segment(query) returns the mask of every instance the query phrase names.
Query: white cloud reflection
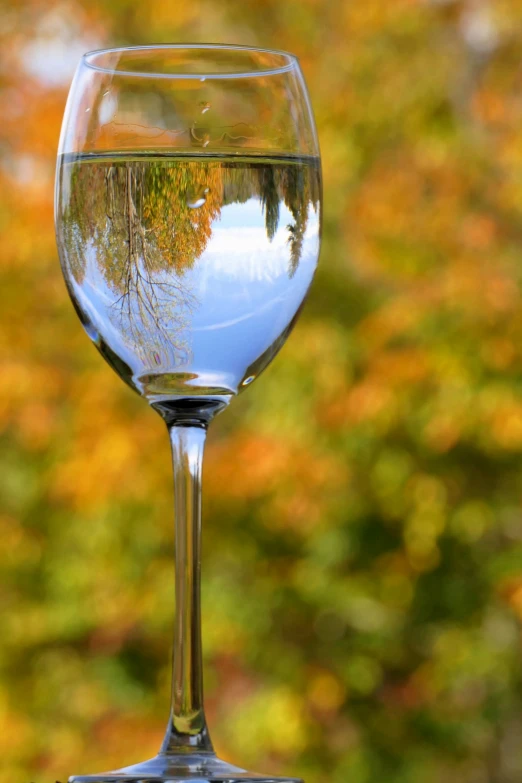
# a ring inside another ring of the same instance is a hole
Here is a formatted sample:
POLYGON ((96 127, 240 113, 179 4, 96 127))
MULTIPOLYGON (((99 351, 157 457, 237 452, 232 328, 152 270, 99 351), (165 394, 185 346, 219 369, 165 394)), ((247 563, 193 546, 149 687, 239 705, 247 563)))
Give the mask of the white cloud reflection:
MULTIPOLYGON (((279 228, 271 242, 267 236, 261 202, 257 199, 251 199, 244 204, 234 204, 223 207, 220 221, 215 223, 212 228, 212 241, 198 262, 198 281, 200 289, 205 289, 217 278, 223 281, 271 283, 281 277, 288 278, 290 254, 289 243, 290 234, 285 227, 294 222, 290 211, 283 205, 280 212, 279 228)), ((318 236, 319 226, 315 215, 311 212, 309 224, 305 233, 304 251, 300 263, 306 266, 306 256, 310 254, 311 244, 310 240, 318 236)), ((316 256, 313 252, 314 264, 316 256)))

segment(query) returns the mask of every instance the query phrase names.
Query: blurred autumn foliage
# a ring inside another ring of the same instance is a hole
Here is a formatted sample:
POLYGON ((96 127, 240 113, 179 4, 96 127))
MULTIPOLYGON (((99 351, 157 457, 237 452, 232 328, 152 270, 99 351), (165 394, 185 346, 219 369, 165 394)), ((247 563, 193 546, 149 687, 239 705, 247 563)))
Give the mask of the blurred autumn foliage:
POLYGON ((159 418, 112 373, 88 343, 68 300, 56 256, 52 217, 54 161, 67 88, 80 52, 100 45, 172 41, 226 41, 288 49, 299 54, 315 109, 322 149, 325 186, 325 238, 320 272, 305 312, 286 348, 259 382, 214 423, 209 439, 205 472, 203 615, 208 714, 217 750, 230 761, 269 772, 300 774, 310 783, 516 783, 522 774, 522 663, 520 633, 522 610, 522 141, 521 0, 447 0, 241 0, 154 0, 3 0, 0 39, 0 193, 2 305, 0 388, 0 486, 0 779, 10 783, 43 783, 141 760, 156 753, 166 723, 173 591, 171 482, 167 438, 159 418))

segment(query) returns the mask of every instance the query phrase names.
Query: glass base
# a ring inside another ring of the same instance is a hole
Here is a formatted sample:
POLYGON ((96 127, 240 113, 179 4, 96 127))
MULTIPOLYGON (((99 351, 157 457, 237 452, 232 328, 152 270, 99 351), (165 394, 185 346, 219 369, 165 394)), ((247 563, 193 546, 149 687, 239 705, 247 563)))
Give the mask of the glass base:
POLYGON ((117 770, 93 775, 79 776, 73 776, 69 778, 69 783, 128 783, 132 781, 142 783, 155 783, 162 781, 172 783, 243 783, 250 781, 257 783, 304 783, 299 779, 278 777, 248 772, 218 759, 214 754, 208 753, 184 755, 161 754, 154 758, 144 762, 117 770))

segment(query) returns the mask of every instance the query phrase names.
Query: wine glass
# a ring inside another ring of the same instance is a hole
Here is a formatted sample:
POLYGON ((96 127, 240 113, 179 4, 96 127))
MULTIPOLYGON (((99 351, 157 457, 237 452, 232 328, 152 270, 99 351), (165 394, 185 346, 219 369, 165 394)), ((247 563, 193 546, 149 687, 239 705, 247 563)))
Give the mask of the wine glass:
POLYGON ((168 425, 174 466, 176 607, 171 714, 162 748, 154 759, 109 773, 71 778, 76 783, 119 781, 261 781, 290 780, 250 773, 219 760, 213 750, 203 708, 200 601, 201 464, 208 423, 237 394, 252 383, 278 352, 295 323, 311 283, 319 255, 321 194, 319 151, 309 99, 297 59, 286 52, 221 45, 162 45, 99 50, 83 56, 71 86, 61 134, 56 177, 56 226, 58 250, 68 291, 84 329, 111 367, 161 415, 168 425))

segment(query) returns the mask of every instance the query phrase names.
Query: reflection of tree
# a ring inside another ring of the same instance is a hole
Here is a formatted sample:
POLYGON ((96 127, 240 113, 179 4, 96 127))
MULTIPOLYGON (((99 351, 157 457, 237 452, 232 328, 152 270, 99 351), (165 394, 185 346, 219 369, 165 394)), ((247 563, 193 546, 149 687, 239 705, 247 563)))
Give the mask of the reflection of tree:
POLYGON ((204 251, 210 235, 212 222, 219 215, 220 203, 219 168, 208 171, 206 165, 166 166, 160 161, 108 162, 76 163, 71 175, 70 198, 63 222, 64 239, 71 274, 80 285, 85 274, 90 247, 95 251, 96 264, 110 290, 118 296, 111 305, 111 311, 120 331, 132 342, 133 347, 152 357, 155 364, 169 363, 169 357, 179 364, 188 350, 182 339, 195 301, 182 275, 204 251), (203 190, 205 196, 203 205, 195 211, 188 204, 203 190))
POLYGON ((267 235, 270 241, 274 238, 279 224, 280 202, 280 195, 278 185, 281 177, 279 176, 280 172, 272 167, 264 166, 258 170, 259 188, 259 193, 265 216, 265 223, 267 235))
POLYGON ((261 200, 265 217, 265 225, 268 238, 273 239, 279 227, 281 201, 283 201, 293 216, 294 222, 287 226, 290 257, 289 276, 292 277, 296 272, 301 256, 304 237, 308 221, 308 212, 311 205, 317 211, 320 197, 320 184, 319 173, 316 162, 310 160, 307 165, 297 162, 278 165, 257 165, 250 168, 248 177, 243 168, 239 173, 233 164, 227 168, 224 183, 224 205, 237 202, 242 203, 253 197, 257 197, 261 200))
POLYGON ((166 166, 161 161, 147 165, 147 197, 144 204, 143 217, 148 227, 154 234, 155 241, 164 259, 169 259, 166 272, 174 269, 179 276, 199 258, 205 249, 212 233, 212 224, 220 215, 223 185, 220 166, 215 162, 193 161, 187 163, 180 162, 166 166), (201 206, 193 208, 200 199, 201 206))
POLYGON ((289 275, 294 275, 300 260, 310 201, 316 206, 316 171, 300 162, 260 163, 231 162, 203 157, 199 159, 162 159, 122 161, 101 158, 73 163, 69 182, 69 197, 62 223, 62 240, 66 247, 70 274, 79 285, 83 283, 88 263, 93 263, 114 296, 108 316, 133 347, 157 365, 183 364, 190 346, 183 343, 195 301, 185 275, 204 251, 211 236, 213 222, 219 218, 222 206, 258 197, 263 207, 267 236, 272 241, 279 227, 281 202, 286 203, 294 222, 287 226, 290 256, 289 275))
MULTIPOLYGON (((142 347, 150 353, 152 348, 151 334, 159 342, 162 349, 174 346, 179 350, 177 336, 181 334, 186 324, 186 314, 191 306, 191 294, 176 275, 169 275, 165 265, 165 254, 162 250, 158 236, 169 212, 157 210, 162 216, 157 227, 144 218, 144 197, 145 181, 149 172, 140 164, 128 164, 123 167, 113 168, 107 172, 107 192, 106 203, 107 227, 104 248, 110 247, 110 265, 104 267, 106 281, 111 288, 120 294, 112 306, 120 321, 121 325, 132 339, 133 344, 140 345, 146 334, 147 345, 142 347)), ((152 351, 155 364, 161 364, 161 351, 152 351)))
POLYGON ((303 240, 308 220, 308 204, 311 196, 310 185, 310 177, 305 177, 304 167, 293 167, 285 168, 283 192, 285 203, 294 218, 294 223, 288 226, 290 253, 290 267, 289 273, 292 277, 297 270, 302 251, 303 240))

